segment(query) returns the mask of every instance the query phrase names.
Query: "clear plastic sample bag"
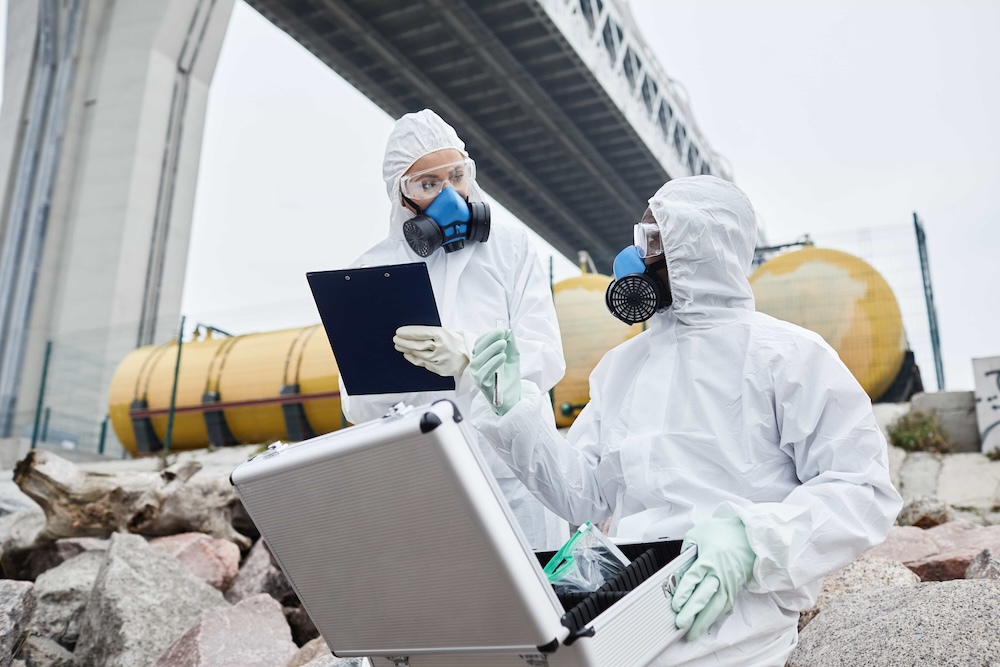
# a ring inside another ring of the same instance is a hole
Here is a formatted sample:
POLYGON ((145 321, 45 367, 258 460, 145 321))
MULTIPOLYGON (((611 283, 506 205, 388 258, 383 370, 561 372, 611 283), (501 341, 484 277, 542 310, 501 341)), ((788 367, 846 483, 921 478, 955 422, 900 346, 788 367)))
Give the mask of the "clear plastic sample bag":
POLYGON ((544 568, 548 580, 557 593, 586 593, 595 591, 610 579, 623 570, 630 562, 618 548, 599 530, 588 522, 580 526, 576 532, 553 557, 544 568))

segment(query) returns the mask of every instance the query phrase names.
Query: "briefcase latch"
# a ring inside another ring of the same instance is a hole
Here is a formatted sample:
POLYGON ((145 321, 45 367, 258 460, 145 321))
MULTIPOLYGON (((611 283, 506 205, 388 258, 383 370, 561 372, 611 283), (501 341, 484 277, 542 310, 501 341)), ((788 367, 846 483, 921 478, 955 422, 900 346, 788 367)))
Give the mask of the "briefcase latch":
POLYGON ((388 660, 394 663, 394 667, 409 667, 409 661, 408 656, 387 656, 388 660))
POLYGON ((526 654, 520 656, 528 667, 548 667, 547 657, 542 654, 526 654))
POLYGON ((279 454, 284 450, 288 448, 288 444, 277 440, 276 442, 269 444, 266 451, 253 458, 261 458, 263 459, 270 458, 279 454))
POLYGON ((383 419, 390 420, 399 418, 414 410, 413 406, 403 402, 398 402, 390 408, 383 417, 383 419))
POLYGON ((678 579, 676 574, 670 574, 662 586, 662 590, 666 598, 671 598, 674 594, 678 586, 678 579))

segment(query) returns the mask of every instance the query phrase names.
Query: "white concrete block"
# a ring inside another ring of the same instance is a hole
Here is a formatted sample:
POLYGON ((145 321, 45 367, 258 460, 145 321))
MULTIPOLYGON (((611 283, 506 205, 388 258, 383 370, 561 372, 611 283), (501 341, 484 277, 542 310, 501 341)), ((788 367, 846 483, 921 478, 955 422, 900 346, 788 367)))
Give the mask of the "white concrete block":
POLYGON ((973 508, 989 511, 994 509, 1000 502, 1000 462, 992 462, 981 454, 969 453, 947 455, 943 457, 940 473, 938 479, 937 498, 953 506, 961 508, 973 508))
POLYGON ((964 391, 952 392, 943 391, 939 392, 922 393, 914 395, 911 402, 912 409, 933 414, 947 435, 954 452, 981 452, 980 439, 975 416, 975 401, 973 392, 964 391))
POLYGON ((987 358, 972 359, 975 381, 975 403, 976 417, 982 452, 988 452, 993 450, 1000 449, 1000 356, 987 358))

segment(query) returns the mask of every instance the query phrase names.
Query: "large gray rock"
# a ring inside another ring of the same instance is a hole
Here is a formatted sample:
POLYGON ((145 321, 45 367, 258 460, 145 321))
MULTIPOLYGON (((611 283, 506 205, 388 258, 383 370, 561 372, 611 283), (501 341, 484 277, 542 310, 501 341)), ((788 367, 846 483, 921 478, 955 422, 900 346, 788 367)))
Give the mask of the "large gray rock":
POLYGON ((54 640, 44 637, 29 635, 22 648, 20 653, 25 659, 26 667, 74 667, 75 663, 73 654, 54 640))
POLYGON ((919 577, 903 564, 896 561, 868 556, 863 556, 854 562, 828 575, 824 580, 815 607, 800 615, 799 626, 800 631, 818 614, 836 599, 848 595, 865 592, 872 592, 895 586, 913 586, 920 582, 919 577))
POLYGON ((1000 580, 1000 559, 997 559, 991 549, 985 549, 973 559, 967 569, 965 576, 966 579, 989 579, 1000 580))
POLYGON ((25 636, 36 605, 34 586, 31 582, 17 581, 4 579, 0 581, 0 666, 9 664, 25 636))
POLYGON ((203 613, 194 625, 168 648, 153 665, 157 667, 243 667, 248 664, 262 667, 283 667, 297 651, 297 646, 292 642, 290 630, 284 618, 280 604, 268 595, 262 594, 246 599, 227 609, 212 609, 203 613))
POLYGON ((959 581, 924 583, 911 587, 891 587, 874 593, 845 596, 831 603, 800 634, 798 646, 789 659, 787 667, 842 667, 848 665, 992 665, 1000 662, 1000 634, 996 629, 996 619, 1000 617, 1000 582, 991 580, 959 581))
POLYGON ((240 553, 239 547, 231 541, 212 537, 203 533, 185 533, 150 540, 150 544, 175 557, 191 571, 194 575, 221 591, 225 591, 229 587, 239 571, 240 553))
POLYGON ((226 592, 226 599, 234 604, 246 598, 262 593, 267 593, 286 606, 299 606, 299 601, 286 577, 274 561, 263 540, 259 540, 248 554, 235 579, 226 592))
POLYGON ((90 551, 83 553, 40 575, 36 581, 37 608, 29 628, 31 633, 52 639, 67 647, 73 647, 78 640, 81 618, 106 554, 102 551, 90 551))
POLYGON ((909 501, 900 512, 896 520, 896 524, 902 526, 914 526, 925 529, 931 528, 949 521, 949 508, 947 504, 935 498, 929 497, 921 497, 909 501))
POLYGON ((227 606, 220 592, 192 575, 178 560, 148 545, 145 539, 137 535, 117 533, 112 536, 106 559, 96 579, 93 591, 83 614, 79 640, 75 652, 78 664, 108 667, 143 667, 150 665, 208 609, 227 606))

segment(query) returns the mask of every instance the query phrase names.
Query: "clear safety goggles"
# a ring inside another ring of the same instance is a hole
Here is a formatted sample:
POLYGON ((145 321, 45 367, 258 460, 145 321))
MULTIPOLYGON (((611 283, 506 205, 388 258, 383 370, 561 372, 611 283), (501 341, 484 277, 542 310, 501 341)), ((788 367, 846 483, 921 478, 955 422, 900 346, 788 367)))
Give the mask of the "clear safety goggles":
POLYGON ((640 256, 643 258, 658 256, 663 254, 663 248, 662 241, 658 225, 655 223, 647 223, 641 222, 634 225, 634 244, 639 251, 640 256))
POLYGON ((475 179, 475 163, 467 158, 462 160, 403 176, 400 182, 403 195, 413 200, 423 200, 435 198, 448 185, 455 189, 467 187, 468 182, 475 179))

